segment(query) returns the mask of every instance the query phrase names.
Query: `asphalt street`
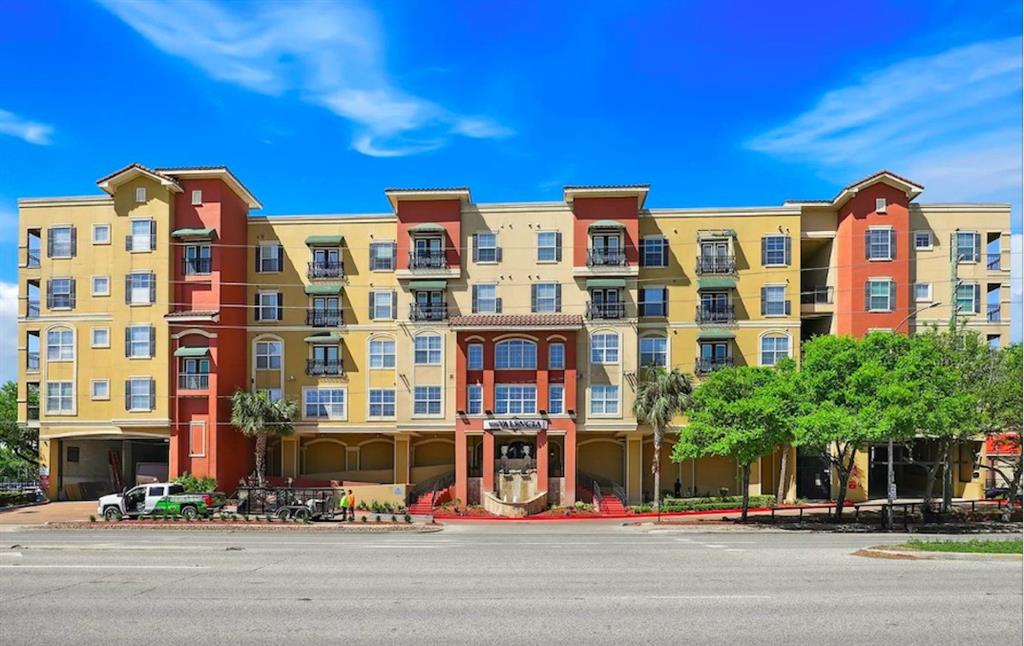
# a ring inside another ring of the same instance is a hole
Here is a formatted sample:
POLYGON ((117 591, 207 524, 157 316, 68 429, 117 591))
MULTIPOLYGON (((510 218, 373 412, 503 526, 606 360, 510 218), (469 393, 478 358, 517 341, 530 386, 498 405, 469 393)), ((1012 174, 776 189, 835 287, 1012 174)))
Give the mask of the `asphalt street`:
POLYGON ((343 535, 335 532, 17 531, 0 533, 0 642, 6 645, 59 644, 280 644, 291 643, 400 644, 784 644, 1015 645, 1022 644, 1022 567, 1020 562, 914 561, 870 559, 851 555, 861 547, 894 541, 890 536, 747 532, 698 533, 692 530, 654 530, 600 523, 457 524, 435 534, 343 535))

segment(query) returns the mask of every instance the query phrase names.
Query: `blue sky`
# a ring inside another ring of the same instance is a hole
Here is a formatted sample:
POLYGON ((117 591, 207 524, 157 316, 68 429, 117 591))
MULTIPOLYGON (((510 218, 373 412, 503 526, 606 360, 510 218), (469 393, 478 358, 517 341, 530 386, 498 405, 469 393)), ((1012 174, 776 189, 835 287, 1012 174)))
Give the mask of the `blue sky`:
MULTIPOLYGON (((563 184, 650 182, 652 207, 775 204, 787 198, 827 198, 850 181, 886 166, 927 186, 921 201, 1012 201, 1018 253, 1021 227, 1021 16, 1019 3, 995 2, 650 2, 637 9, 621 2, 449 2, 325 3, 163 2, 0 2, 0 246, 13 259, 18 197, 96 193, 95 179, 134 160, 151 165, 229 164, 264 203, 266 213, 386 212, 384 187, 469 185, 476 201, 555 200, 563 184)), ((13 326, 15 263, 0 264, 0 332, 13 326)))

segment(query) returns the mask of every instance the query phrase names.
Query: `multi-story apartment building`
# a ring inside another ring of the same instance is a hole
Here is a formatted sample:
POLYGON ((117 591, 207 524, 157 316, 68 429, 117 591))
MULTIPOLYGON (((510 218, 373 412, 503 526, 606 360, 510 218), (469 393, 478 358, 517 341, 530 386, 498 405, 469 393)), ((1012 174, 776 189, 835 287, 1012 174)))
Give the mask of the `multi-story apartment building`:
MULTIPOLYGON (((906 332, 949 316, 951 307, 995 344, 1009 342, 1009 205, 920 205, 915 200, 923 187, 885 171, 844 188, 834 199, 751 208, 647 209, 648 186, 567 186, 558 202, 477 204, 467 188, 387 189, 390 212, 378 215, 254 216, 261 203, 226 167, 147 169, 134 163, 99 181, 105 196, 20 200, 19 418, 38 427, 51 497, 88 496, 148 473, 212 475, 228 490, 252 468, 251 444, 230 425, 230 394, 254 388, 301 404, 296 434, 270 443, 269 469, 272 476, 310 482, 343 481, 417 486, 421 490, 451 482, 453 497, 473 503, 566 504, 591 496, 595 482, 633 503, 653 496, 651 435, 632 415, 633 395, 646 365, 677 366, 699 377, 727 365, 771 365, 783 357, 798 358, 800 341, 816 334, 861 334, 878 329, 906 332)), ((663 482, 697 493, 737 490, 736 466, 726 458, 674 464, 663 451, 663 482)), ((799 455, 787 492, 805 497, 827 495, 829 477, 812 457, 799 455)), ((752 492, 775 492, 780 452, 753 469, 752 492)), ((873 464, 866 451, 852 497, 867 497, 873 464)))

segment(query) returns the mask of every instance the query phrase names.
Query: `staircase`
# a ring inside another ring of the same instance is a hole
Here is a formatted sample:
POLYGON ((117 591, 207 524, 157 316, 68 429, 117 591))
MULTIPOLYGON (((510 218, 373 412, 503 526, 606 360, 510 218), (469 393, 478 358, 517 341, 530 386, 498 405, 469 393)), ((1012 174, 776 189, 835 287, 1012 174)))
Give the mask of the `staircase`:
POLYGON ((627 509, 619 497, 609 492, 602 492, 600 507, 599 511, 603 514, 610 515, 621 515, 627 513, 627 509))
POLYGON ((596 512, 606 515, 620 515, 628 513, 625 504, 625 489, 617 483, 578 471, 577 480, 577 499, 584 500, 591 499, 596 512))
POLYGON ((436 505, 451 500, 451 488, 454 483, 454 472, 449 472, 416 485, 410 493, 411 502, 408 507, 408 513, 415 515, 429 515, 433 513, 433 509, 436 505))
POLYGON ((429 491, 422 494, 409 506, 408 511, 410 514, 417 515, 428 515, 432 513, 434 491, 429 491))

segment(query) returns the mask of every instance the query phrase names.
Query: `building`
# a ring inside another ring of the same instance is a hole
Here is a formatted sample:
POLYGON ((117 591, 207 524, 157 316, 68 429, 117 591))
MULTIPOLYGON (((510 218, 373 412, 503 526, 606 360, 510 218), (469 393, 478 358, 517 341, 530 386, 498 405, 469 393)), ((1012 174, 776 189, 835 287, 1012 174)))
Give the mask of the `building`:
MULTIPOLYGON (((874 329, 904 332, 949 318, 951 304, 995 345, 1009 342, 1009 204, 919 204, 920 185, 885 171, 850 185, 829 201, 789 201, 773 207, 646 209, 648 186, 568 186, 554 203, 477 204, 468 188, 388 189, 389 213, 376 215, 256 216, 261 203, 227 167, 148 169, 134 163, 98 181, 103 196, 21 200, 19 240, 19 419, 39 426, 50 497, 84 497, 134 481, 138 474, 191 473, 214 476, 226 490, 252 469, 251 444, 230 426, 230 395, 238 389, 257 389, 301 403, 298 433, 270 445, 270 474, 314 483, 332 480, 409 485, 415 495, 451 485, 451 497, 472 503, 544 506, 591 498, 595 485, 632 503, 653 497, 651 436, 630 413, 638 375, 645 364, 678 366, 698 377, 725 365, 771 365, 783 356, 797 358, 800 341, 816 334, 864 334, 874 329)), ((737 489, 736 465, 724 458, 674 464, 663 451, 663 482, 696 494, 737 489)), ((830 477, 812 457, 800 455, 788 495, 827 496, 830 477)), ((752 475, 751 492, 774 493, 781 454, 764 456, 752 475)), ((865 451, 851 497, 867 497, 874 463, 865 451)))

